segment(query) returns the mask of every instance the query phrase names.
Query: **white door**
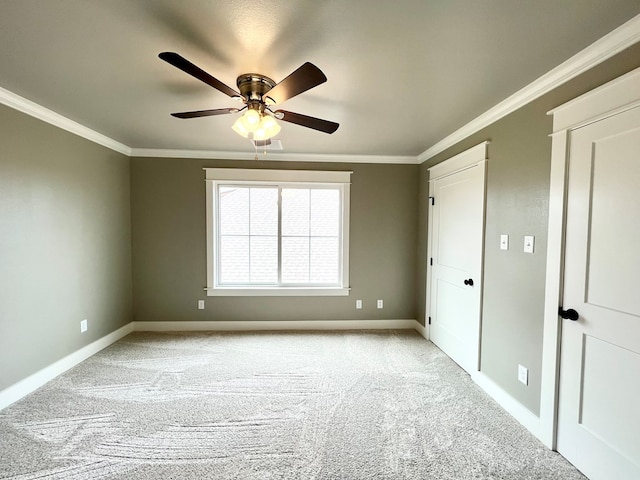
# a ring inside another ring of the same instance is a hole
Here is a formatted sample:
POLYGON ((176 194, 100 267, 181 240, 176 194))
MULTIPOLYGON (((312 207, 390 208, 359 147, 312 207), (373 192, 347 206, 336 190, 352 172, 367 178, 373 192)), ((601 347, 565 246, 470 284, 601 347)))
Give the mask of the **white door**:
POLYGON ((572 131, 570 140, 563 308, 577 310, 578 320, 563 319, 562 327, 559 410, 557 443, 559 452, 593 480, 640 479, 640 106, 572 131))
POLYGON ((430 306, 428 310, 431 324, 429 334, 431 341, 469 373, 477 372, 479 364, 480 320, 483 240, 484 223, 485 165, 484 161, 460 171, 432 180, 430 192, 433 199, 431 210, 431 251, 430 306))

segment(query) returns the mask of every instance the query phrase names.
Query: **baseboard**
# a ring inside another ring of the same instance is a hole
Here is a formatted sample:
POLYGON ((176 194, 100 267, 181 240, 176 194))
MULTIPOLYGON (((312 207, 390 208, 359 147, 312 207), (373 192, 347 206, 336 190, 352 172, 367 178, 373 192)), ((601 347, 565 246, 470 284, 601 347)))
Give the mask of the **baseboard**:
POLYGON ((423 325, 417 321, 416 320, 413 328, 422 336, 427 340, 430 340, 427 327, 423 325))
POLYGON ((133 331, 165 332, 178 331, 265 331, 292 330, 369 330, 392 329, 413 329, 418 330, 419 323, 412 319, 399 319, 397 320, 321 320, 287 321, 171 321, 164 322, 160 321, 133 321, 133 331))
POLYGON ((499 386, 485 374, 481 372, 477 372, 472 375, 474 382, 478 385, 513 417, 549 448, 552 448, 548 441, 549 440, 545 434, 541 424, 540 418, 515 399, 501 387, 499 386))
POLYGON ((44 385, 56 377, 132 332, 135 327, 130 323, 97 340, 35 373, 0 392, 0 411, 15 402, 44 385))

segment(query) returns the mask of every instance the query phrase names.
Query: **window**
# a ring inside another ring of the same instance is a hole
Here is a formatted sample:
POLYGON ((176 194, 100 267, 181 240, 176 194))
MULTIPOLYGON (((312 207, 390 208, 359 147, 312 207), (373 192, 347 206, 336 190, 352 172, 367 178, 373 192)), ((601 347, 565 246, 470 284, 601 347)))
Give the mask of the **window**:
POLYGON ((348 295, 349 184, 351 172, 247 169, 224 169, 206 168, 207 196, 207 294, 211 296, 225 295, 348 295))

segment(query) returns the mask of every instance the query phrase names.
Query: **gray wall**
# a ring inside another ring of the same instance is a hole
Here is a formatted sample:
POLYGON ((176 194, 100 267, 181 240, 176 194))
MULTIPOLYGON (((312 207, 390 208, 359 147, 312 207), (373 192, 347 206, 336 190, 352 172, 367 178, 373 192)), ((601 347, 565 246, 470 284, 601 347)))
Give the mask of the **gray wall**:
POLYGON ((132 196, 134 305, 134 320, 139 321, 199 321, 409 319, 415 319, 415 251, 417 239, 417 165, 338 164, 253 161, 236 161, 148 158, 133 158, 131 168, 132 196), (205 196, 204 167, 268 168, 279 169, 344 170, 352 171, 350 226, 350 276, 351 294, 347 297, 206 297, 203 290, 206 285, 205 196), (384 310, 375 309, 375 299, 384 299, 384 310), (355 310, 355 299, 363 299, 363 310, 355 310), (205 310, 197 310, 198 299, 205 299, 205 310))
POLYGON ((5 106, 0 106, 0 255, 0 391, 131 321, 131 274, 129 158, 5 106), (88 332, 80 335, 80 320, 87 318, 89 323, 88 332))
POLYGON ((500 386, 534 413, 539 415, 541 375, 543 319, 551 145, 552 118, 546 115, 547 111, 635 68, 640 66, 640 48, 639 44, 477 133, 426 162, 420 166, 419 237, 416 317, 423 323, 425 314, 425 271, 428 180, 428 168, 485 140, 490 140, 487 182, 487 202, 484 271, 484 299, 482 314, 481 370, 500 386), (522 250, 524 235, 536 235, 535 254, 525 254, 522 250), (529 385, 525 386, 517 381, 517 367, 519 363, 529 368, 529 385), (499 234, 510 234, 510 251, 499 251, 499 234))

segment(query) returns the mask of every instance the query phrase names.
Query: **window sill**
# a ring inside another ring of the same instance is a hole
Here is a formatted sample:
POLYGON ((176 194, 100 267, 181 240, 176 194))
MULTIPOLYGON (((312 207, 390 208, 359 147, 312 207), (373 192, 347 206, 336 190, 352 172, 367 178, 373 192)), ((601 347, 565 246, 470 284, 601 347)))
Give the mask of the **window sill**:
POLYGON ((317 287, 313 288, 301 287, 286 287, 274 288, 270 287, 260 288, 252 287, 248 288, 228 287, 217 287, 213 288, 205 288, 207 296, 348 296, 351 288, 331 287, 317 287))

